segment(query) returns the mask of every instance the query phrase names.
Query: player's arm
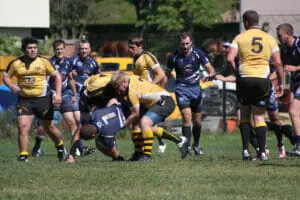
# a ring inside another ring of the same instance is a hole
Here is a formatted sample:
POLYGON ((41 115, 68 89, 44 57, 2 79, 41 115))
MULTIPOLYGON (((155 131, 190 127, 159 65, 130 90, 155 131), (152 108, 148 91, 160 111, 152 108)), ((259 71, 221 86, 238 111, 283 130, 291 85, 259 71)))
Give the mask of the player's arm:
POLYGON ((153 71, 155 75, 154 74, 154 78, 153 83, 154 83, 162 87, 164 87, 165 86, 167 82, 167 78, 165 74, 165 73, 160 66, 158 66, 154 68, 153 71))
POLYGON ((228 53, 226 58, 228 63, 229 63, 229 66, 231 66, 233 73, 236 69, 236 65, 235 58, 237 57, 239 49, 238 46, 238 40, 239 36, 237 36, 232 42, 229 48, 228 53))
POLYGON ((278 48, 274 50, 273 49, 272 57, 274 65, 276 69, 277 76, 278 82, 278 86, 276 88, 277 95, 278 97, 282 96, 283 92, 283 69, 281 60, 280 56, 280 52, 278 48))
POLYGON ((59 106, 61 103, 62 98, 61 95, 62 84, 61 75, 60 76, 59 72, 56 71, 52 73, 49 75, 55 79, 56 93, 56 94, 57 95, 53 96, 53 103, 55 106, 59 106))
POLYGON ((75 104, 76 100, 77 93, 75 85, 75 82, 73 78, 72 72, 71 71, 68 75, 69 85, 73 93, 72 102, 72 104, 75 104))
POLYGON ((129 127, 129 125, 136 121, 137 120, 138 120, 140 110, 140 106, 138 105, 131 107, 130 112, 131 110, 131 113, 126 120, 124 124, 123 128, 129 127))
POLYGON ((236 81, 236 77, 233 75, 232 75, 225 77, 222 75, 219 74, 215 76, 215 79, 218 80, 226 82, 231 82, 235 83, 236 81))
POLYGON ((8 75, 10 74, 4 73, 4 75, 2 79, 4 84, 12 90, 13 94, 17 94, 20 90, 20 89, 16 84, 15 86, 12 82, 12 76, 8 75))
POLYGON ((213 67, 210 63, 205 64, 207 65, 203 65, 206 67, 209 74, 209 76, 211 76, 215 75, 215 71, 213 67))

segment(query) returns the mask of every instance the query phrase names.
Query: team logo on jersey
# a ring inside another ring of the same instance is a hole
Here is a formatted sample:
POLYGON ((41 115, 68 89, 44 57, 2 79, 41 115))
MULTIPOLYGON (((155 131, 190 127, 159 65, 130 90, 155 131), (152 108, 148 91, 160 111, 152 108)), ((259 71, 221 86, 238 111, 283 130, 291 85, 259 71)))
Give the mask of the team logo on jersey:
POLYGON ((185 66, 184 69, 185 72, 191 72, 192 70, 192 66, 193 65, 189 64, 185 66))
POLYGON ((35 71, 40 71, 41 69, 41 67, 40 66, 36 66, 35 69, 35 71))
POLYGON ((75 64, 78 66, 82 66, 84 64, 80 61, 79 61, 75 64))
POLYGON ((195 57, 193 55, 192 57, 192 61, 195 61, 195 57))

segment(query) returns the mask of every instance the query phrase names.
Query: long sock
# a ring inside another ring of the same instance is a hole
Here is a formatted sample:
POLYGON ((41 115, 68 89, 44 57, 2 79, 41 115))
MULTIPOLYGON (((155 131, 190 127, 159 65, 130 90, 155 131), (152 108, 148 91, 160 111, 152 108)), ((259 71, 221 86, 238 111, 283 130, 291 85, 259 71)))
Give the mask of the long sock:
POLYGON ((198 147, 199 147, 199 143, 201 134, 201 128, 203 127, 199 126, 193 126, 192 130, 194 139, 194 145, 198 147))
POLYGON ((72 146, 70 150, 70 155, 74 156, 74 158, 76 154, 76 150, 78 141, 73 145, 72 146))
POLYGON ((62 139, 58 144, 56 144, 57 151, 64 150, 64 143, 62 139))
POLYGON ((246 121, 241 121, 240 124, 240 129, 242 140, 243 151, 244 150, 248 150, 249 148, 249 143, 251 132, 252 127, 251 126, 250 122, 246 121))
POLYGON ((45 136, 36 136, 35 140, 35 144, 33 149, 37 151, 39 148, 40 150, 41 143, 44 137, 45 136))
POLYGON ((81 153, 84 147, 84 145, 82 141, 82 140, 79 140, 77 143, 77 148, 78 148, 81 153))
POLYGON ((132 140, 134 144, 135 152, 136 153, 142 153, 143 151, 143 139, 142 134, 140 130, 132 130, 131 132, 132 136, 132 140))
POLYGON ((182 126, 182 130, 183 136, 184 136, 188 139, 188 143, 190 147, 191 136, 192 134, 191 127, 189 126, 182 126))
POLYGON ((163 146, 165 144, 162 138, 162 134, 164 129, 161 127, 157 127, 157 132, 156 130, 155 134, 158 140, 159 144, 159 145, 163 146))
POLYGON ((295 145, 297 146, 298 145, 299 147, 300 143, 300 136, 296 135, 294 137, 295 145))
POLYGON ((250 142, 251 144, 255 150, 259 149, 259 147, 257 139, 255 132, 256 131, 252 128, 251 127, 250 142))
POLYGON ((265 122, 261 122, 256 125, 255 130, 258 141, 260 152, 260 153, 265 152, 266 140, 266 133, 267 129, 266 124, 265 122))
POLYGON ((153 132, 150 128, 149 130, 146 130, 142 131, 142 135, 144 140, 143 141, 144 151, 143 149, 143 154, 148 155, 150 155, 151 157, 152 153, 153 139, 153 132))
POLYGON ((294 138, 294 131, 292 126, 290 125, 282 125, 281 127, 281 131, 289 140, 292 145, 296 144, 295 143, 294 138))
POLYGON ((177 136, 170 132, 166 130, 161 127, 158 127, 158 131, 156 133, 157 136, 162 138, 165 139, 175 142, 176 144, 180 142, 181 142, 181 141, 180 137, 177 136))
POLYGON ((277 145, 279 148, 283 146, 283 139, 281 130, 281 126, 274 123, 274 132, 276 136, 277 141, 277 145))

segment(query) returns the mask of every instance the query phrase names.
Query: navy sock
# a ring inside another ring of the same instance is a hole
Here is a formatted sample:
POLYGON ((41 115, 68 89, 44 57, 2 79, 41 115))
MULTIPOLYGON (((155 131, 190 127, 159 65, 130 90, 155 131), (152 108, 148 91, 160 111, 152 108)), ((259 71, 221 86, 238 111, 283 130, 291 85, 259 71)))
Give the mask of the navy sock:
POLYGON ((79 140, 77 143, 77 148, 78 148, 81 153, 84 147, 84 145, 82 141, 82 140, 79 140))
POLYGON ((252 129, 250 122, 241 122, 240 125, 240 129, 242 140, 243 150, 247 150, 249 149, 249 145, 250 137, 252 129))
POLYGON ((259 126, 261 127, 256 127, 255 130, 259 146, 260 152, 260 153, 265 152, 266 138, 266 133, 267 127, 265 126, 259 126))
POLYGON ((198 147, 199 147, 199 145, 201 134, 201 126, 196 127, 198 126, 193 126, 192 130, 194 139, 194 145, 198 147))
POLYGON ((44 137, 36 136, 35 140, 35 144, 33 149, 36 150, 40 149, 41 143, 44 137))
POLYGON ((192 133, 191 128, 190 126, 182 126, 182 130, 183 136, 184 136, 188 139, 188 143, 190 147, 190 142, 192 133))

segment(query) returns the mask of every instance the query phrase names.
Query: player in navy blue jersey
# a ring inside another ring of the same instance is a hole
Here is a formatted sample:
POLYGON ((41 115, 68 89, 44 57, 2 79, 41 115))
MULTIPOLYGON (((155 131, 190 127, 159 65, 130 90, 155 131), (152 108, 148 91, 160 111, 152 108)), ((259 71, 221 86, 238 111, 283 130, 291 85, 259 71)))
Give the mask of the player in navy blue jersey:
POLYGON ((290 24, 286 23, 278 26, 277 29, 277 36, 282 46, 282 59, 284 66, 285 72, 290 72, 291 74, 290 90, 291 92, 290 96, 289 113, 294 128, 295 136, 294 135, 295 148, 289 151, 288 150, 288 155, 295 156, 300 156, 300 38, 294 36, 294 27, 290 24))
POLYGON ((202 91, 200 85, 200 64, 206 67, 208 71, 210 76, 214 75, 215 71, 202 50, 192 47, 192 39, 189 33, 185 32, 180 34, 180 48, 173 53, 168 57, 167 66, 167 74, 170 74, 173 69, 175 69, 176 75, 176 82, 175 91, 177 103, 181 112, 183 122, 182 129, 183 135, 187 137, 190 141, 192 133, 193 133, 194 139, 193 149, 195 152, 195 154, 200 156, 202 152, 199 147, 199 143, 201 131, 201 122, 202 100, 202 91), (193 129, 190 128, 193 124, 193 129))
MULTIPOLYGON (((94 59, 90 57, 91 50, 90 43, 86 40, 81 40, 79 44, 78 50, 79 52, 77 53, 69 59, 72 69, 72 71, 75 82, 77 94, 76 102, 73 108, 73 112, 74 111, 77 124, 81 123, 80 122, 79 100, 80 98, 80 91, 83 85, 85 80, 92 75, 100 73, 100 69, 98 63, 94 59)), ((84 153, 85 149, 86 149, 82 143, 83 142, 79 142, 78 144, 78 148, 81 153, 84 153)))
MULTIPOLYGON (((59 72, 61 77, 62 83, 61 94, 62 92, 62 101, 61 105, 54 108, 60 111, 63 117, 70 129, 73 135, 77 127, 75 117, 73 111, 73 104, 75 104, 77 92, 76 93, 75 85, 72 74, 72 70, 70 64, 68 60, 64 55, 65 49, 65 42, 62 40, 55 40, 52 45, 53 46, 54 56, 50 58, 50 61, 55 68, 57 72, 59 72)), ((43 154, 40 146, 43 138, 44 132, 40 125, 38 128, 35 145, 31 152, 32 156, 39 156, 43 154)), ((55 92, 56 85, 55 84, 55 80, 52 78, 50 78, 49 83, 49 87, 52 95, 56 95, 55 92)))
POLYGON ((116 141, 115 137, 118 132, 122 129, 126 120, 125 116, 122 109, 122 105, 115 99, 111 99, 108 103, 106 108, 95 106, 90 113, 89 118, 89 124, 83 124, 78 132, 77 130, 73 139, 72 146, 67 162, 71 163, 75 163, 75 149, 80 138, 88 140, 95 138, 96 145, 97 149, 103 153, 107 156, 111 157, 115 161, 124 161, 124 158, 120 156, 116 146, 116 141))

